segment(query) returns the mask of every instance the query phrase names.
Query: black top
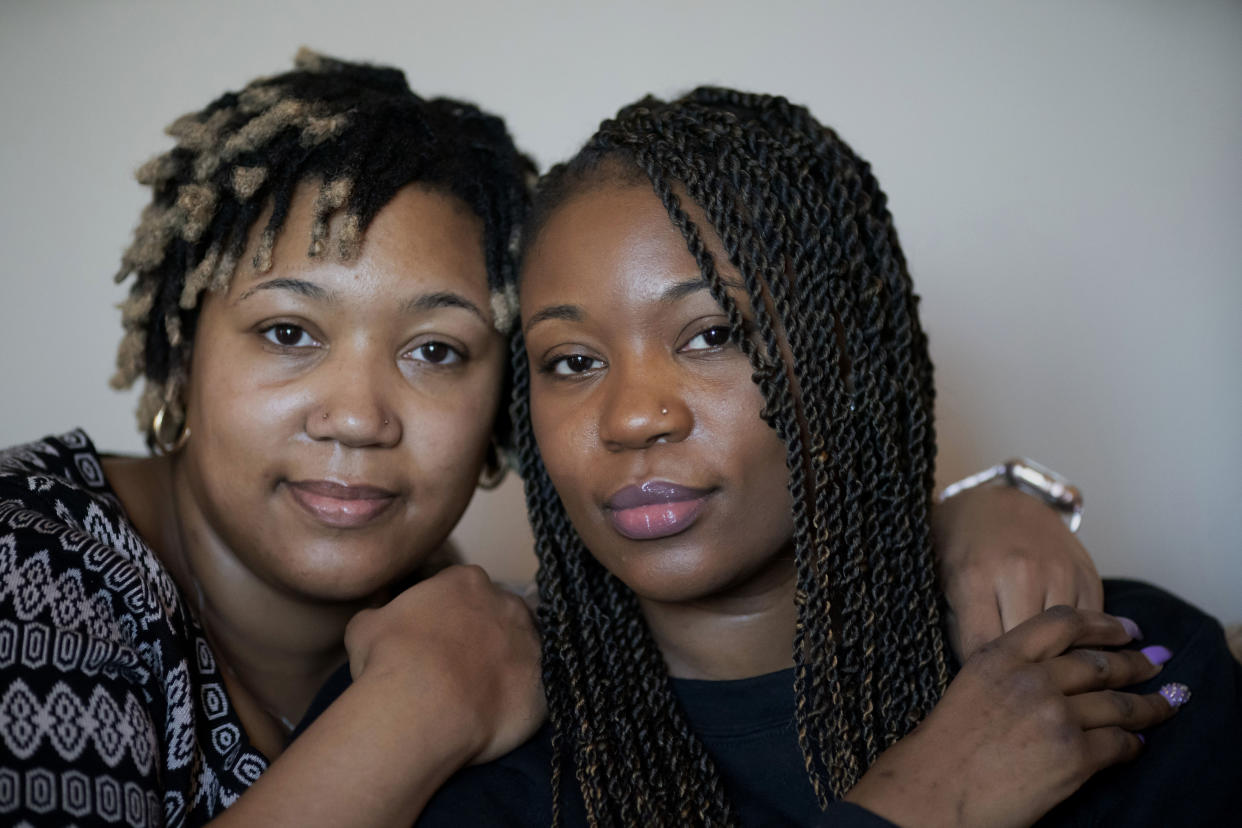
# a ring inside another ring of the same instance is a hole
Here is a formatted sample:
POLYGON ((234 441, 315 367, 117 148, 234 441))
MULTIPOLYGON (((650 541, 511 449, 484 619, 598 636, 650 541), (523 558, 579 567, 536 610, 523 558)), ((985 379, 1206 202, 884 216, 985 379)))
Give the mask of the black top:
MULTIPOLYGON (((1130 581, 1106 581, 1106 610, 1138 621, 1146 640, 1132 645, 1163 644, 1175 653, 1158 677, 1133 690, 1148 693, 1173 680, 1190 685, 1193 697, 1172 720, 1146 733, 1147 747, 1135 762, 1103 771, 1038 824, 1042 826, 1192 826, 1242 824, 1242 667, 1229 656, 1219 623, 1192 606, 1152 586, 1130 581)), ((889 826, 888 822, 860 808, 836 802, 826 814, 817 810, 793 727, 792 670, 749 679, 725 682, 674 680, 674 689, 688 718, 720 770, 729 796, 742 825, 889 826)), ((550 770, 551 764, 550 730, 546 725, 531 741, 493 763, 460 771, 433 797, 418 824, 422 826, 548 826, 551 819, 550 770)), ((565 826, 586 826, 583 802, 568 768, 562 808, 565 826)))

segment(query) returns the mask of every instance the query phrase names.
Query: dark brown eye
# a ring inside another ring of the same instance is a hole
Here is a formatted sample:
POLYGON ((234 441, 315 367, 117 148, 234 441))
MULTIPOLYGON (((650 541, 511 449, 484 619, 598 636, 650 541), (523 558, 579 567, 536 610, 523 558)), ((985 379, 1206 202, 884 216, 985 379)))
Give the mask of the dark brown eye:
POLYGON ((546 369, 554 374, 565 376, 587 372, 597 367, 600 361, 592 357, 580 354, 571 354, 556 359, 549 363, 546 369))
POLYGON ((728 345, 730 341, 731 327, 727 325, 714 325, 702 331, 690 340, 683 349, 688 351, 712 349, 728 345))
POLYGON ((461 361, 461 354, 451 346, 443 342, 433 341, 417 346, 411 353, 416 360, 438 365, 454 364, 461 361))
POLYGON ((312 337, 300 326, 287 323, 279 323, 266 329, 263 334, 271 343, 286 347, 304 347, 316 344, 312 337))

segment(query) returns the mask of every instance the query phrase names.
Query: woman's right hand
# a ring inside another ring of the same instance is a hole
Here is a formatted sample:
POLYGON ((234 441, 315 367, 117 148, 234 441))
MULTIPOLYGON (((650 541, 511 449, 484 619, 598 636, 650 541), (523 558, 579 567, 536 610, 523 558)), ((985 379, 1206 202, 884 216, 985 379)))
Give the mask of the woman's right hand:
POLYGON ((416 693, 423 699, 436 699, 437 715, 456 724, 469 763, 482 763, 502 755, 528 739, 542 722, 547 711, 540 682, 540 644, 529 610, 519 597, 493 584, 484 570, 476 566, 452 566, 402 592, 386 605, 358 613, 347 626, 345 642, 355 683, 382 681, 398 686, 406 699, 416 693))
POLYGON ((1104 613, 1061 606, 1047 610, 979 649, 967 662, 926 720, 879 758, 845 798, 899 825, 1028 826, 1073 792, 1098 770, 1134 758, 1143 747, 1137 732, 1167 720, 1175 711, 1161 694, 1136 695, 1115 690, 1150 679, 1161 670, 1139 651, 1099 651, 1090 647, 1125 645, 1132 639, 1120 620, 1104 613))

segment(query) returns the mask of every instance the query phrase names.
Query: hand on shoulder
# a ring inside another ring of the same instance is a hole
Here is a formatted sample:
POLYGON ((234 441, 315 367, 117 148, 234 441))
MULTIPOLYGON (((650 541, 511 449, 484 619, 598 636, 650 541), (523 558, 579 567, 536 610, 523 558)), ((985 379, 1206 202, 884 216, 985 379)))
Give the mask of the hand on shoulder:
POLYGON ((1104 613, 1059 606, 1046 611, 978 650, 966 663, 928 718, 913 732, 882 754, 846 798, 900 825, 1028 826, 1103 768, 1135 757, 1143 747, 1137 732, 1169 719, 1175 710, 1161 694, 1136 695, 1115 690, 1152 678, 1161 670, 1140 652, 1088 649, 1125 645, 1132 637, 1121 621, 1104 613))
POLYGON ((931 515, 939 578, 950 608, 947 620, 949 643, 961 663, 983 645, 1050 607, 1062 604, 1088 610, 1100 610, 1103 605, 1103 586, 1089 554, 1054 509, 1027 494, 1009 486, 985 486, 967 490, 937 504, 931 515))
POLYGON ((471 763, 480 763, 501 756, 530 737, 545 717, 546 707, 540 682, 540 643, 529 610, 519 597, 495 585, 480 566, 452 566, 408 589, 382 607, 357 613, 347 628, 345 642, 355 683, 397 678, 392 686, 407 697, 412 693, 434 695, 443 716, 458 719, 471 763))

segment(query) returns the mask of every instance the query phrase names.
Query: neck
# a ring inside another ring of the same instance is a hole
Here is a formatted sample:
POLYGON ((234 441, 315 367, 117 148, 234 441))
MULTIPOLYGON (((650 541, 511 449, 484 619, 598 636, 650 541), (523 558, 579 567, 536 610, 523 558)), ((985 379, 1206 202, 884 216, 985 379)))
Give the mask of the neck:
POLYGON ((793 667, 793 647, 797 618, 795 602, 796 574, 792 553, 775 558, 762 572, 749 577, 743 585, 691 602, 658 602, 640 598, 639 603, 656 642, 663 654, 671 675, 678 678, 725 680, 747 678, 793 667))
POLYGON ((282 746, 279 735, 302 717, 323 681, 345 660, 344 630, 352 615, 370 602, 330 603, 294 595, 262 579, 216 532, 199 507, 175 458, 157 457, 137 459, 114 458, 105 462, 105 472, 141 536, 169 570, 207 634, 237 709, 253 742, 272 758, 282 746))

